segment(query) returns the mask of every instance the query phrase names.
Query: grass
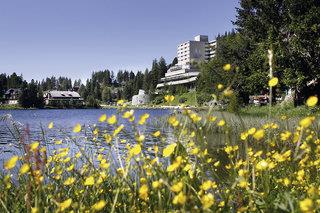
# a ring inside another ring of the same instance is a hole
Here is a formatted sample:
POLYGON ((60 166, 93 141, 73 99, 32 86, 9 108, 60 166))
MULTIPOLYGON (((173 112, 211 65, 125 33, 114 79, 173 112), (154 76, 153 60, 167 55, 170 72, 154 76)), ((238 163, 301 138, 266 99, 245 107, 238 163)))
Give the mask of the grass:
POLYGON ((198 113, 184 108, 181 114, 171 114, 152 134, 146 134, 143 130, 150 116, 146 114, 135 118, 134 112, 124 107, 119 107, 116 115, 108 117, 102 115, 98 121, 102 124, 88 129, 76 124, 71 135, 59 135, 62 140, 51 138, 47 134, 58 131, 52 122, 43 131, 42 141, 28 141, 28 132, 18 135, 17 143, 20 144, 23 154, 14 154, 5 162, 0 181, 0 212, 96 212, 100 211, 121 212, 167 212, 171 211, 192 212, 312 212, 320 209, 320 177, 318 173, 320 168, 320 129, 318 117, 311 113, 303 119, 289 117, 281 119, 274 115, 272 120, 251 116, 244 118, 223 112, 216 112, 211 109, 205 112, 198 113), (135 133, 133 138, 126 133, 126 127, 119 123, 120 116, 128 120, 135 133), (46 145, 48 141, 54 141, 57 145, 53 150, 46 145), (169 133, 164 133, 163 129, 167 129, 169 133))

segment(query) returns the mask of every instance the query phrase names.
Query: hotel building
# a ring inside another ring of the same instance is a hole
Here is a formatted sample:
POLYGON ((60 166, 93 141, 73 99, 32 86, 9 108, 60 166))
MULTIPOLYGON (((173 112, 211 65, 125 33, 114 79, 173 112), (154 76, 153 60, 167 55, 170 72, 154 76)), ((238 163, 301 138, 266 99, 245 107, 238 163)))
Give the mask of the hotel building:
POLYGON ((157 86, 157 89, 160 89, 166 86, 180 85, 185 84, 192 85, 196 81, 199 74, 199 71, 196 65, 203 61, 207 61, 214 57, 215 55, 216 41, 209 41, 208 36, 202 35, 198 35, 192 41, 188 41, 183 43, 178 46, 177 54, 178 62, 175 66, 172 67, 165 73, 165 77, 161 78, 160 82, 157 86))

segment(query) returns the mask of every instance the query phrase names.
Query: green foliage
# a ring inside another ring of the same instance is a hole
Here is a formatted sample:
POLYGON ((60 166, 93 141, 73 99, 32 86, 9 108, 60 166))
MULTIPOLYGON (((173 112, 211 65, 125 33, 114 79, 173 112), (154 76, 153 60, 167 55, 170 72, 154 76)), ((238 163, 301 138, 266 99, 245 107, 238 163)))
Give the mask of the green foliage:
POLYGON ((200 106, 203 105, 208 102, 212 100, 212 96, 208 93, 197 93, 197 102, 200 106))

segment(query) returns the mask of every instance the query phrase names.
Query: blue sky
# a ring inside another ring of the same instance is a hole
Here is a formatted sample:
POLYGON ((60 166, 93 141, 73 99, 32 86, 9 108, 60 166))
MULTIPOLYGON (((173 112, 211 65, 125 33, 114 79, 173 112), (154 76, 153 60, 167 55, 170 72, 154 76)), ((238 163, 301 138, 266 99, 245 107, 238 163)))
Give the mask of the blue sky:
POLYGON ((83 79, 89 78, 93 70, 109 69, 117 72, 120 68, 135 71, 150 68, 153 59, 163 56, 169 64, 176 54, 176 48, 179 43, 191 39, 198 34, 205 34, 212 38, 219 33, 223 33, 233 28, 231 21, 235 19, 235 9, 238 5, 238 0, 126 0, 54 0, 50 1, 40 0, 0 0, 0 73, 9 73, 16 72, 23 75, 26 80, 35 79, 39 80, 48 76, 66 76, 75 79, 83 79))

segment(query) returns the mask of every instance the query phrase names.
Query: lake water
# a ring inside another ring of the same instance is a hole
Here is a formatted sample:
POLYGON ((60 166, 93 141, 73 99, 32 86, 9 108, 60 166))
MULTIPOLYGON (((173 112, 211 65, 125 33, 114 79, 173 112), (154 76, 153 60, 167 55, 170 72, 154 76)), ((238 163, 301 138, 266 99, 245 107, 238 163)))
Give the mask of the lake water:
MULTIPOLYGON (((14 154, 21 154, 21 139, 16 138, 15 130, 20 131, 24 143, 30 143, 33 141, 40 141, 44 146, 43 142, 50 149, 55 149, 58 145, 54 144, 57 139, 64 139, 64 145, 68 144, 71 147, 73 147, 72 140, 73 136, 81 137, 83 138, 79 142, 92 138, 92 131, 96 126, 100 129, 104 129, 106 133, 112 133, 114 127, 107 124, 98 122, 99 117, 103 114, 110 116, 117 113, 117 109, 62 109, 60 110, 0 110, 0 117, 6 116, 4 120, 0 121, 0 162, 14 154), (81 123, 83 131, 79 134, 72 133, 73 128, 77 123, 81 123), (49 130, 47 126, 50 122, 54 122, 54 128, 49 130)), ((169 128, 164 127, 164 121, 166 118, 172 111, 163 109, 140 109, 135 111, 136 120, 138 120, 140 116, 146 113, 150 114, 150 118, 145 126, 134 126, 125 119, 122 119, 121 116, 117 116, 119 124, 124 124, 125 128, 118 137, 122 138, 134 140, 134 132, 139 132, 145 135, 151 135, 154 131, 159 130, 165 134, 166 134, 169 128)), ((157 142, 154 138, 150 137, 145 139, 147 144, 151 145, 157 142)), ((121 144, 119 148, 124 148, 121 144)), ((99 140, 103 141, 102 136, 99 140)), ((91 146, 86 144, 82 146, 91 146)))

